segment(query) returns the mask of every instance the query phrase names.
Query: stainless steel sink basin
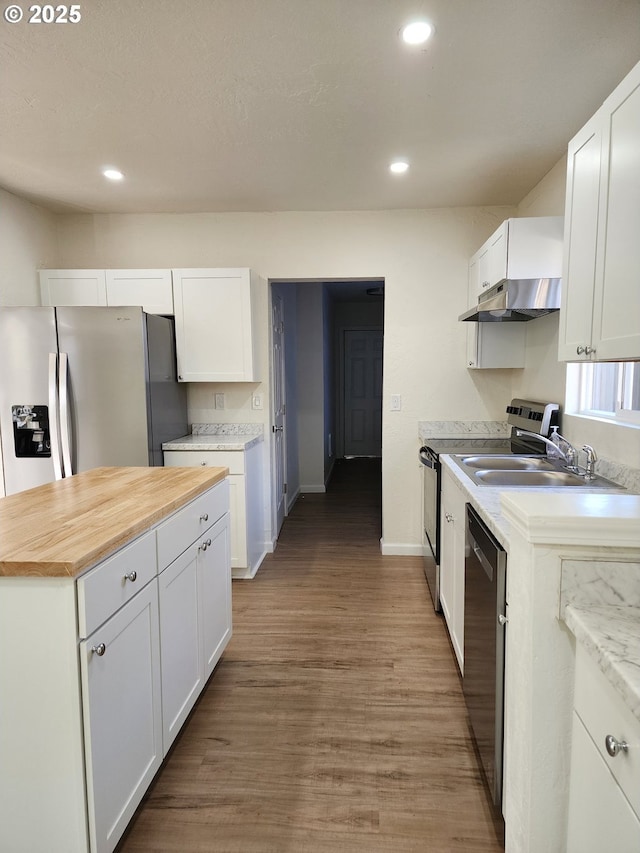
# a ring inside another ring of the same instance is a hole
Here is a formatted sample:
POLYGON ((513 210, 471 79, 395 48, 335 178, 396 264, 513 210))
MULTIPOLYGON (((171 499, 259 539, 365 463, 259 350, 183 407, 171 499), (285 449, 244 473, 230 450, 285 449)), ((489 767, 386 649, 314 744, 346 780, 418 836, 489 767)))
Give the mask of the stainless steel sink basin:
POLYGON ((500 471, 504 470, 513 471, 524 471, 555 470, 554 464, 545 458, 530 456, 523 456, 475 455, 462 457, 460 461, 466 466, 475 469, 482 469, 500 471))
POLYGON ((504 487, 545 487, 549 488, 566 487, 589 489, 600 489, 625 490, 622 486, 598 476, 588 479, 581 475, 567 470, 560 461, 550 460, 546 457, 507 455, 482 455, 452 455, 451 457, 464 472, 477 485, 504 487))
POLYGON ((476 479, 488 485, 521 486, 573 486, 582 487, 593 483, 593 481, 585 481, 585 478, 567 471, 549 470, 545 471, 527 470, 476 470, 475 475, 476 479))

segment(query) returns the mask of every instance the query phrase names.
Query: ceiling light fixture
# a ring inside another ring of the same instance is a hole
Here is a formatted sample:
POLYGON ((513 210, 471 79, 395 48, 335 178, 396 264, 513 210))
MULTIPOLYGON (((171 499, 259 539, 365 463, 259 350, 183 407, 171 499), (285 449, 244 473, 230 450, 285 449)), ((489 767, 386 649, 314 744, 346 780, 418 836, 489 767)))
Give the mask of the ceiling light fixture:
POLYGON ((118 181, 123 180, 124 176, 122 172, 112 167, 103 168, 102 172, 103 176, 112 181, 118 181))
POLYGON ((429 39, 433 32, 433 26, 425 21, 415 21, 402 28, 401 33, 401 37, 406 44, 414 46, 423 44, 429 39))
POLYGON ((401 160, 398 160, 391 163, 389 167, 390 171, 395 174, 402 174, 406 172, 409 168, 409 164, 405 161, 401 160))

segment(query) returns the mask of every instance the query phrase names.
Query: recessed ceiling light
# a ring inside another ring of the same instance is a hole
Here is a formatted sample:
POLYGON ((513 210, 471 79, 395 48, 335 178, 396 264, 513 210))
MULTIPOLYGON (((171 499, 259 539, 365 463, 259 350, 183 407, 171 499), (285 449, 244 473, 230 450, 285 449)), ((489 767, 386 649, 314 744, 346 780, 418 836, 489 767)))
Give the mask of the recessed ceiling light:
POLYGON ((425 21, 415 21, 405 26, 401 31, 401 37, 406 44, 413 45, 418 45, 423 44, 429 39, 433 32, 433 26, 425 21))
POLYGON ((122 172, 114 168, 109 167, 102 170, 102 174, 108 179, 112 181, 118 181, 123 180, 124 176, 122 172))
POLYGON ((391 163, 389 167, 390 171, 395 174, 401 174, 406 172, 410 166, 406 161, 398 160, 391 163))

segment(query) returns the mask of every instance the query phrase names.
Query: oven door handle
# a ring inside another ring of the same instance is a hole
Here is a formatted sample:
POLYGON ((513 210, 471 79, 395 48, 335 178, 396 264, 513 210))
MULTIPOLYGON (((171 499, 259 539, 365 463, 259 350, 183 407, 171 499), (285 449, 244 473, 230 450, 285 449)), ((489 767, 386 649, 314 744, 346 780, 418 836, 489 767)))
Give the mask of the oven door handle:
POLYGON ((421 447, 419 453, 419 461, 426 467, 433 469, 437 469, 438 462, 432 458, 428 452, 426 447, 421 447))

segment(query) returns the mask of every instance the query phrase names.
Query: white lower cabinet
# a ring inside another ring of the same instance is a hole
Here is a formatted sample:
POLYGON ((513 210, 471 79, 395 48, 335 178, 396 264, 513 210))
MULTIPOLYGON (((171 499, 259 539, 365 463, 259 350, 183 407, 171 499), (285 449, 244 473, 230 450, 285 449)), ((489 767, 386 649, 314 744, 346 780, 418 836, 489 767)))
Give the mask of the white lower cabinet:
POLYGON ((451 474, 443 466, 442 472, 440 566, 440 596, 442 608, 452 644, 461 673, 464 669, 464 609, 466 510, 466 501, 464 495, 457 486, 451 474))
POLYGON ((567 853, 602 853, 609 850, 618 853, 637 853, 640 849, 640 751, 640 724, 582 646, 578 645, 576 659, 576 676, 572 738, 567 853), (629 747, 613 756, 607 752, 605 740, 609 734, 629 747))
POLYGON ((243 450, 164 450, 164 466, 169 467, 228 467, 230 514, 230 534, 231 562, 233 577, 250 578, 254 576, 265 555, 262 486, 262 450, 265 444, 261 442, 243 450))
POLYGON ((229 492, 226 478, 80 576, 59 578, 3 578, 0 609, 0 850, 15 853, 112 853, 174 739, 231 637, 231 571, 229 551, 229 492))
POLYGON ((229 516, 227 514, 210 527, 159 575, 160 617, 160 634, 162 650, 162 696, 164 753, 168 750, 187 717, 231 636, 231 587, 229 535, 229 516))
POLYGON ((157 583, 154 579, 90 637, 80 643, 80 654, 89 828, 92 853, 106 853, 113 850, 162 761, 162 714, 160 696, 160 646, 158 624, 158 598, 157 583))

